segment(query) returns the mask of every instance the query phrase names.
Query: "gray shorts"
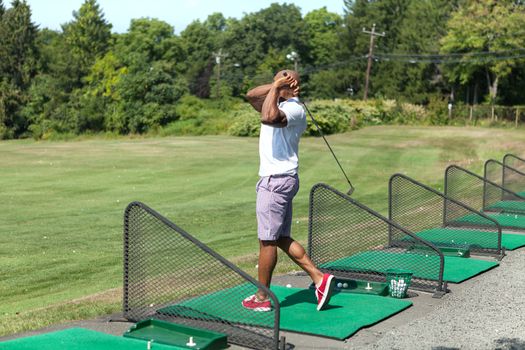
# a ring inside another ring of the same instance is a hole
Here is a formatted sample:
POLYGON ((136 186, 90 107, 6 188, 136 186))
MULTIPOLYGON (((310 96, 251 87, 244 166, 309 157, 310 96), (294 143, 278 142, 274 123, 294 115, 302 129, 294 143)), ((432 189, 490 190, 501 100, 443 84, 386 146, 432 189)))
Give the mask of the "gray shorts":
POLYGON ((297 175, 280 175, 278 176, 261 177, 256 186, 257 198, 256 205, 256 209, 258 228, 258 236, 259 240, 267 240, 272 241, 276 240, 280 237, 290 237, 292 220, 292 201, 299 189, 299 180, 297 175))

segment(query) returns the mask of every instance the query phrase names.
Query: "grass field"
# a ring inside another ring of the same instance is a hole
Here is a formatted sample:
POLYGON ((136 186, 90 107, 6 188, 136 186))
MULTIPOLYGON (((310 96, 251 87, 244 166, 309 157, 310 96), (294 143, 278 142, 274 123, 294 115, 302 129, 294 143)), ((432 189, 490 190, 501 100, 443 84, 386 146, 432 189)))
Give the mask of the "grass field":
MULTIPOLYGON (((207 137, 96 139, 67 142, 8 141, 0 143, 0 292, 0 336, 71 319, 90 317, 119 310, 122 273, 122 215, 127 203, 136 200, 144 202, 255 276, 258 244, 256 239, 255 198, 258 164, 258 139, 211 136, 207 137)), ((492 157, 498 159, 508 152, 522 154, 525 144, 522 130, 474 128, 370 127, 361 130, 329 137, 330 142, 356 187, 353 197, 383 213, 387 211, 387 184, 391 173, 402 172, 441 190, 444 170, 448 164, 458 164, 480 173, 485 160, 492 157)), ((316 182, 324 182, 346 192, 348 187, 322 140, 318 138, 304 138, 301 144, 301 189, 295 201, 293 235, 302 242, 306 241, 309 190, 316 182)), ((284 258, 279 266, 280 272, 298 269, 284 258)))

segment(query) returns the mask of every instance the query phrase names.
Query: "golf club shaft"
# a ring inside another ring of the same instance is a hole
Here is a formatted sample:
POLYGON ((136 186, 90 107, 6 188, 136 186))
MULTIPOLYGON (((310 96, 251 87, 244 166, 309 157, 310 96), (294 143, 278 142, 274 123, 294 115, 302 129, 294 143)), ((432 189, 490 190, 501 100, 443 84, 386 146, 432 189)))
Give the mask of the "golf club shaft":
POLYGON ((324 135, 319 125, 308 108, 304 102, 302 102, 302 103, 309 115, 312 121, 316 127, 323 139, 333 156, 338 165, 347 181, 350 187, 350 189, 348 192, 349 196, 354 190, 354 188, 349 178, 348 177, 339 161, 331 147, 324 135))
MULTIPOLYGON (((343 168, 325 137, 319 125, 308 108, 304 102, 302 102, 302 103, 309 115, 312 121, 316 127, 323 139, 330 151, 342 172, 350 187, 349 191, 346 193, 349 195, 353 194, 354 188, 351 182, 343 168)), ((286 77, 288 76, 288 72, 284 72, 283 74, 285 78, 286 77)))

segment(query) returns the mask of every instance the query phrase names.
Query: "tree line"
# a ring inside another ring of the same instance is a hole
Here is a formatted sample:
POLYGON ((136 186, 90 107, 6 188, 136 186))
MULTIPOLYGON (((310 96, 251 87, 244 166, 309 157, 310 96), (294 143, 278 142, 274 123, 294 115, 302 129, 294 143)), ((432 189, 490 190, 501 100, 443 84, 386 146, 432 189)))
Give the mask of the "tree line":
POLYGON ((80 134, 101 132, 140 133, 178 122, 181 114, 180 103, 188 95, 195 105, 195 99, 226 101, 242 97, 249 88, 269 81, 277 70, 284 67, 298 69, 302 77, 302 93, 309 99, 362 98, 369 56, 371 62, 369 97, 394 99, 422 105, 433 103, 487 103, 505 105, 525 104, 525 3, 515 0, 342 0, 343 16, 321 8, 302 15, 299 7, 291 4, 274 4, 238 19, 225 17, 216 12, 203 21, 195 20, 177 35, 171 24, 152 18, 132 19, 126 33, 114 33, 97 0, 87 0, 58 31, 40 28, 32 22, 30 6, 23 0, 13 0, 9 8, 0 0, 0 139, 27 137, 39 138, 51 132, 80 134), (370 57, 370 35, 363 31, 373 26, 385 36, 375 38, 370 57))

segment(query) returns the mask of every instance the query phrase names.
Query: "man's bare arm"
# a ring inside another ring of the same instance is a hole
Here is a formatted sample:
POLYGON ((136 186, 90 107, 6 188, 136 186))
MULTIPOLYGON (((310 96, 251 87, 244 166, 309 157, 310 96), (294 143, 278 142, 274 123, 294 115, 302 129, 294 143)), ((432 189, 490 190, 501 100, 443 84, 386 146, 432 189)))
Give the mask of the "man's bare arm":
POLYGON ((264 124, 280 127, 285 127, 287 124, 287 119, 285 114, 278 107, 278 102, 280 95, 280 89, 292 89, 296 88, 298 84, 296 80, 289 76, 285 76, 285 77, 275 80, 271 86, 271 88, 267 95, 262 107, 261 116, 261 122, 264 124))
POLYGON ((251 104, 253 108, 259 112, 261 112, 263 104, 272 86, 272 84, 265 84, 267 85, 262 85, 248 91, 246 95, 247 100, 251 104))
POLYGON ((262 106, 261 117, 261 123, 274 126, 281 127, 286 127, 287 123, 286 115, 278 108, 279 92, 279 88, 273 84, 266 98, 262 106))

